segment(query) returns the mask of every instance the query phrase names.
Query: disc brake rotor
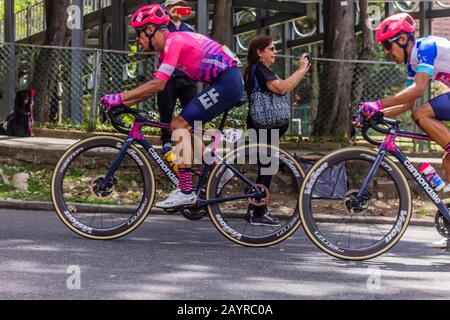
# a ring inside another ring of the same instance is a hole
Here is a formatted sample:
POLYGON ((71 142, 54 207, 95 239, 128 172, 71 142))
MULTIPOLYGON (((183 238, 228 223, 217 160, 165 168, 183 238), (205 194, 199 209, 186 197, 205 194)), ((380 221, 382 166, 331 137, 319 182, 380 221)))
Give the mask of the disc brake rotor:
POLYGON ((345 207, 348 214, 353 215, 362 215, 366 213, 368 209, 369 205, 369 201, 371 197, 370 193, 366 190, 363 195, 363 198, 360 202, 357 198, 357 196, 359 192, 359 190, 353 189, 354 190, 349 190, 346 194, 344 200, 345 207))
POLYGON ((90 191, 92 195, 98 198, 103 199, 109 197, 113 192, 118 183, 117 179, 114 177, 104 186, 102 188, 102 182, 104 181, 104 177, 103 176, 99 176, 99 177, 94 178, 90 184, 90 191))

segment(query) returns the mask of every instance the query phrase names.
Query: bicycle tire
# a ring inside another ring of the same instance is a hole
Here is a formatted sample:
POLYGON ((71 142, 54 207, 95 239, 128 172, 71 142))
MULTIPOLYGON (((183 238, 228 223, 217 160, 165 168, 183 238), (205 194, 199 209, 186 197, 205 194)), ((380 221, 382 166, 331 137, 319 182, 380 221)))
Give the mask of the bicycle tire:
MULTIPOLYGON (((385 157, 380 168, 386 171, 386 176, 391 177, 396 191, 399 195, 398 212, 392 228, 388 230, 385 236, 378 240, 374 240, 373 245, 359 248, 348 248, 339 244, 339 240, 331 234, 325 235, 323 226, 321 231, 320 225, 324 224, 323 217, 315 216, 312 211, 314 197, 312 189, 320 178, 321 174, 337 164, 352 160, 368 161, 371 166, 378 153, 370 149, 357 147, 351 147, 336 151, 319 160, 310 170, 306 176, 299 195, 300 213, 303 228, 310 239, 316 246, 324 252, 334 257, 345 260, 352 260, 356 261, 372 259, 386 252, 390 249, 400 240, 407 228, 412 214, 412 202, 411 191, 405 176, 398 166, 391 159, 385 157), (321 217, 322 221, 318 221, 321 217)), ((338 223, 345 220, 342 216, 335 220, 338 223)), ((374 222, 370 222, 367 226, 370 232, 370 223, 375 224, 374 222)), ((335 208, 332 208, 332 214, 336 214, 335 208)), ((378 219, 382 220, 380 216, 372 219, 378 219)), ((350 217, 350 232, 352 221, 350 217)), ((327 222, 330 224, 334 222, 327 222)))
MULTIPOLYGON (((284 172, 289 172, 293 174, 284 181, 291 181, 292 188, 297 188, 295 194, 291 194, 293 203, 289 203, 290 209, 285 211, 292 211, 291 215, 287 214, 285 218, 286 222, 275 229, 268 229, 267 234, 255 235, 246 234, 243 226, 238 230, 238 226, 230 223, 243 218, 240 216, 227 219, 218 204, 208 205, 208 213, 215 227, 227 238, 237 244, 249 247, 265 247, 274 245, 283 241, 293 234, 301 225, 298 209, 297 195, 303 182, 304 172, 296 160, 287 152, 271 145, 266 145, 260 144, 258 145, 249 145, 243 146, 231 151, 223 157, 226 162, 234 157, 240 152, 244 151, 246 153, 256 146, 268 148, 279 157, 285 166, 284 172)), ((219 183, 227 168, 225 164, 222 163, 215 166, 209 177, 206 192, 208 200, 216 198, 219 192, 219 183)), ((291 186, 283 185, 287 190, 291 186)), ((225 189, 223 185, 220 189, 225 189)), ((238 209, 246 209, 241 207, 238 209)))
MULTIPOLYGON (((128 234, 137 228, 140 224, 144 222, 150 211, 155 197, 155 179, 153 171, 147 158, 136 146, 130 145, 129 150, 126 156, 127 161, 134 162, 137 166, 136 172, 142 176, 142 182, 143 194, 134 196, 141 199, 137 201, 135 208, 127 207, 117 207, 117 205, 95 205, 78 202, 74 204, 66 201, 64 191, 66 180, 66 174, 71 169, 71 165, 78 159, 84 160, 83 155, 88 159, 88 153, 91 152, 91 159, 95 153, 94 148, 101 148, 115 150, 119 151, 125 140, 116 137, 106 136, 98 136, 85 139, 75 144, 68 149, 60 159, 53 173, 51 187, 52 200, 56 213, 61 220, 70 230, 83 237, 96 240, 110 240, 119 238, 128 234), (122 214, 126 216, 120 224, 114 227, 103 227, 103 219, 101 228, 90 226, 75 216, 88 215, 92 216, 92 222, 96 214, 101 217, 109 212, 111 216, 112 221, 122 214), (129 212, 122 213, 122 209, 129 212)), ((84 179, 80 178, 78 183, 81 184, 84 179)), ((91 187, 95 184, 91 178, 91 187)), ((107 162, 102 158, 97 164, 102 161, 107 162)), ((95 163, 90 165, 95 167, 95 163)), ((112 153, 111 157, 116 156, 112 153)))

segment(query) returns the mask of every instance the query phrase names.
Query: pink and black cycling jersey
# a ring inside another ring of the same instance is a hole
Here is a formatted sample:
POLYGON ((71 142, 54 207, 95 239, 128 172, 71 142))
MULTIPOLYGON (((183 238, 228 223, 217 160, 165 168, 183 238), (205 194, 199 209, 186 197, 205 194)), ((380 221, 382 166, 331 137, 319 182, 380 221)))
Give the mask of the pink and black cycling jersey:
POLYGON ((241 63, 235 54, 225 46, 201 34, 190 32, 177 32, 167 34, 164 52, 160 54, 160 65, 155 75, 155 77, 167 82, 170 78, 176 69, 182 72, 192 79, 199 82, 210 83, 217 78, 219 74, 233 67, 240 67, 241 63))

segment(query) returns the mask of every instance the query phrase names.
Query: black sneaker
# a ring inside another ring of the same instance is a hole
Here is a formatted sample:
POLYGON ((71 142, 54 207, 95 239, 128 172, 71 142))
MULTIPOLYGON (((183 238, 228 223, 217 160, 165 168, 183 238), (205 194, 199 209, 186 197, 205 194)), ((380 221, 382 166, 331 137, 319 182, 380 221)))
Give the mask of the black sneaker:
POLYGON ((270 211, 266 211, 262 216, 254 216, 252 217, 248 216, 248 220, 246 219, 249 223, 253 225, 266 226, 280 226, 280 220, 277 218, 271 215, 270 211))

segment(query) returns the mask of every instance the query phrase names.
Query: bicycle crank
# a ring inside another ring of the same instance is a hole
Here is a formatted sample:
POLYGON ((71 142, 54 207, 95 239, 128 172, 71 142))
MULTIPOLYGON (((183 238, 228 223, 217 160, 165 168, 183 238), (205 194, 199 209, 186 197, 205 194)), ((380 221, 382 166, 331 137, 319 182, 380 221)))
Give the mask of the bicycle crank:
MULTIPOLYGON (((268 188, 265 185, 259 184, 254 185, 263 193, 263 197, 260 199, 253 198, 249 198, 249 204, 256 207, 260 207, 268 205, 270 200, 270 193, 268 188)), ((250 194, 254 192, 254 191, 251 190, 246 193, 249 194, 250 194)))
MULTIPOLYGON (((448 237, 450 230, 450 224, 442 214, 439 210, 435 215, 435 226, 437 230, 440 235, 446 238, 448 238, 448 237)), ((449 208, 450 210, 450 204, 446 204, 447 208, 449 208)))

